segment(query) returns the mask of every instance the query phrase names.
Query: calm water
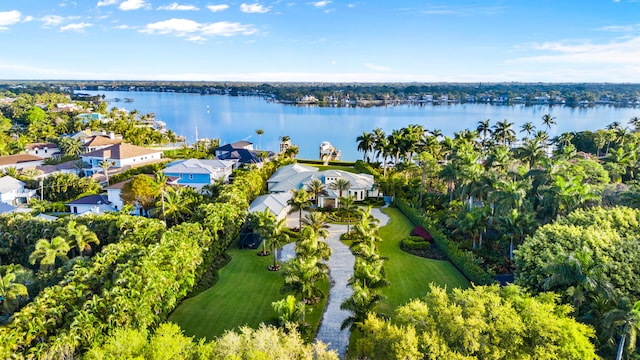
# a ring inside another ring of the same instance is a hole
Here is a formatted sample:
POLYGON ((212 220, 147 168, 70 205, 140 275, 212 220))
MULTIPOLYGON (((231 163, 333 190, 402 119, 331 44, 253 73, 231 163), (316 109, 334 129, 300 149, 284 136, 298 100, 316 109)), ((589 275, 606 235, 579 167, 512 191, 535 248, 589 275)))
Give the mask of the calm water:
POLYGON ((640 114, 640 109, 600 106, 589 108, 581 108, 515 105, 511 106, 496 106, 480 104, 424 105, 410 105, 364 108, 332 108, 297 106, 269 103, 258 97, 234 97, 222 95, 204 95, 173 93, 138 92, 81 91, 92 94, 103 94, 108 98, 134 98, 133 103, 111 102, 107 108, 122 107, 128 110, 136 109, 141 113, 156 112, 156 118, 167 123, 167 127, 178 134, 187 136, 188 143, 194 142, 196 126, 199 138, 219 138, 223 144, 241 140, 253 141, 255 148, 275 151, 279 149, 279 136, 289 135, 293 143, 300 146, 299 158, 317 159, 319 143, 328 141, 341 150, 344 160, 354 160, 362 158, 362 153, 356 152, 356 137, 364 131, 370 132, 378 126, 388 134, 393 130, 412 124, 419 124, 428 129, 440 129, 446 136, 467 128, 476 129, 478 121, 488 118, 494 123, 506 119, 515 123, 517 132, 521 124, 531 121, 539 130, 544 130, 541 117, 548 113, 555 117, 558 124, 550 130, 551 137, 569 131, 601 129, 615 120, 626 126, 629 119, 640 114), (261 138, 254 132, 258 129, 263 129, 264 133, 261 138))

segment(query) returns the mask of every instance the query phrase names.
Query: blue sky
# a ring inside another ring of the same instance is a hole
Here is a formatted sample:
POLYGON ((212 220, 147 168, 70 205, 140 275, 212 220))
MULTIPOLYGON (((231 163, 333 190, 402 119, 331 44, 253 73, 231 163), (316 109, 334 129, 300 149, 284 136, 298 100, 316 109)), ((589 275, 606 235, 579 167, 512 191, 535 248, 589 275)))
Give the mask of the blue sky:
POLYGON ((143 80, 380 82, 500 82, 504 81, 547 82, 640 82, 640 0, 550 1, 546 0, 384 1, 307 1, 285 0, 281 1, 109 0, 0 0, 0 79, 76 79, 143 80))

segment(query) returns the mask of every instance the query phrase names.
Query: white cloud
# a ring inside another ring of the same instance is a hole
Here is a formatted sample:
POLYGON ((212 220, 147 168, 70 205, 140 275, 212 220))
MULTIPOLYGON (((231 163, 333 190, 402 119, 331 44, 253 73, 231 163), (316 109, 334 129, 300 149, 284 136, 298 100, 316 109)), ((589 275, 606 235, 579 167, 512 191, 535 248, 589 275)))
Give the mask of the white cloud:
POLYGON ((31 16, 27 16, 21 21, 25 22, 29 22, 34 20, 35 19, 31 16))
POLYGON ((117 4, 119 0, 103 0, 98 2, 96 6, 99 7, 112 5, 117 4))
POLYGON ((250 4, 242 3, 240 7, 241 11, 245 13, 266 13, 270 11, 270 7, 266 7, 258 3, 250 4))
POLYGON ((64 17, 56 15, 46 15, 39 20, 43 22, 43 25, 47 27, 56 26, 60 25, 65 19, 64 17))
POLYGON ((509 61, 513 63, 551 63, 555 64, 560 63, 597 64, 636 64, 639 57, 640 59, 640 37, 636 36, 625 39, 622 41, 614 41, 602 44, 585 43, 577 44, 571 44, 564 42, 557 42, 535 43, 530 45, 531 50, 543 52, 548 54, 517 58, 509 61))
POLYGON ((350 3, 346 6, 349 8, 354 8, 357 6, 354 4, 350 3))
POLYGON ((213 23, 199 23, 193 20, 172 18, 173 19, 147 24, 145 28, 139 31, 149 34, 172 34, 179 37, 186 37, 190 41, 203 42, 206 38, 222 36, 228 37, 240 34, 245 35, 255 34, 256 30, 252 25, 245 25, 238 23, 233 23, 224 21, 213 23))
POLYGON ((164 10, 181 11, 195 11, 199 10, 199 8, 193 5, 186 5, 179 4, 175 2, 169 5, 161 6, 160 6, 156 9, 160 10, 164 10))
POLYGON ((330 4, 332 2, 329 0, 323 0, 321 1, 313 2, 312 5, 317 8, 321 8, 326 6, 330 4))
POLYGON ((364 63, 364 66, 370 69, 378 71, 391 71, 391 69, 390 68, 378 65, 376 65, 369 63, 364 63))
POLYGON ((93 25, 89 23, 73 23, 64 26, 60 28, 60 31, 72 31, 83 32, 85 28, 91 27, 93 25))
POLYGON ((208 5, 207 7, 210 11, 214 12, 218 12, 223 11, 229 8, 229 5, 224 4, 221 4, 217 5, 208 5))
POLYGON ((243 25, 239 23, 232 23, 224 21, 210 24, 202 25, 202 34, 206 35, 215 36, 232 36, 237 34, 250 35, 256 32, 256 31, 252 26, 248 25, 243 25))
POLYGON ((149 3, 148 5, 144 0, 126 0, 120 4, 118 8, 121 10, 125 11, 136 10, 149 7, 149 3))
POLYGON ((11 10, 11 11, 0 12, 0 26, 5 26, 12 25, 19 22, 21 19, 21 15, 20 11, 15 10, 11 10))

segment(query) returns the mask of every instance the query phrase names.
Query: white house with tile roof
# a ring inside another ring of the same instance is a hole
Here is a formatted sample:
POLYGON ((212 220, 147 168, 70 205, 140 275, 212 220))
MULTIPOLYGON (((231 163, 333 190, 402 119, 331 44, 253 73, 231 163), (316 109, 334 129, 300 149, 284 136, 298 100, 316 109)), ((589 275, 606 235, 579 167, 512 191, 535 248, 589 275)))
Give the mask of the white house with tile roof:
POLYGON ((35 167, 43 164, 44 158, 28 154, 17 154, 13 155, 0 156, 0 170, 11 167, 13 167, 19 170, 27 168, 35 168, 35 167))

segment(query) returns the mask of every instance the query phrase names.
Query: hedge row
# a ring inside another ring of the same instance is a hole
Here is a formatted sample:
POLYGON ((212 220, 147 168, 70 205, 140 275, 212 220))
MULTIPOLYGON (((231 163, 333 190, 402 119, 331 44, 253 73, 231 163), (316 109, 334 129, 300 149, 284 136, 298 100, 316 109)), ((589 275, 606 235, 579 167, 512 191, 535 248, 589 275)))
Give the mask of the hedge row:
POLYGON ((414 208, 403 199, 397 198, 395 204, 413 224, 423 226, 432 236, 436 245, 447 257, 456 268, 470 281, 476 285, 484 285, 491 284, 495 282, 492 277, 477 264, 473 253, 462 250, 453 242, 444 235, 431 220, 422 214, 420 210, 414 208))

